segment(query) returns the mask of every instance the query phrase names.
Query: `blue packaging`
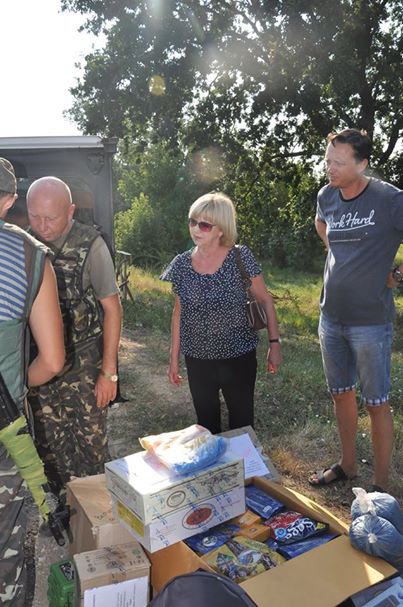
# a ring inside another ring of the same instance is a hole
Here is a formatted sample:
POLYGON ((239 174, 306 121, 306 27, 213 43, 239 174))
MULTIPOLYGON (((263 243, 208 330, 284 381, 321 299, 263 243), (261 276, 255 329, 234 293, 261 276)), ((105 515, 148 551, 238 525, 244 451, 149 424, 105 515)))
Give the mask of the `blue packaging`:
POLYGON ((403 536, 390 521, 378 516, 370 514, 366 514, 356 518, 351 524, 349 532, 350 541, 354 547, 368 554, 382 558, 398 569, 399 573, 403 573, 403 536))
POLYGON ((278 544, 276 549, 278 553, 288 559, 294 558, 304 553, 337 537, 337 534, 333 534, 323 534, 319 536, 308 538, 300 542, 293 543, 288 545, 282 545, 278 544))
POLYGON ((184 540, 185 542, 191 549, 200 554, 205 554, 223 545, 230 538, 238 532, 240 528, 239 525, 229 523, 225 523, 207 530, 206 532, 200 533, 184 540))
POLYGON ((351 510, 352 520, 364 514, 371 514, 379 516, 391 522, 396 528, 400 534, 403 534, 403 513, 397 500, 388 493, 374 492, 367 493, 363 488, 353 488, 353 492, 356 496, 351 506, 351 510))
POLYGON ((245 500, 248 507, 265 519, 268 519, 285 507, 283 503, 269 496, 263 491, 252 485, 250 485, 245 487, 245 500))

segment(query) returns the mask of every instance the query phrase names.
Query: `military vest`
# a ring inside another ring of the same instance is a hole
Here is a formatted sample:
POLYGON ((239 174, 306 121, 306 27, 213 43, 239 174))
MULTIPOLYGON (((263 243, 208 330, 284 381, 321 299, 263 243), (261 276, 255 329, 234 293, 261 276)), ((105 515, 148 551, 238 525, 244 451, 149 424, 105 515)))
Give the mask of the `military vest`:
POLYGON ((22 413, 26 392, 26 375, 29 357, 28 352, 29 340, 27 332, 27 326, 32 304, 39 290, 43 275, 45 259, 49 249, 21 229, 17 227, 0 220, 0 239, 3 232, 12 235, 24 243, 25 259, 21 261, 25 267, 27 283, 24 311, 19 318, 0 322, 0 372, 14 401, 22 413))
POLYGON ((85 225, 75 221, 63 244, 60 249, 56 249, 50 244, 53 254, 52 262, 56 275, 60 304, 63 320, 66 358, 71 359, 77 349, 84 345, 90 340, 102 334, 102 314, 100 305, 96 297, 92 284, 85 288, 83 286, 83 271, 91 246, 101 234, 94 227, 85 225))

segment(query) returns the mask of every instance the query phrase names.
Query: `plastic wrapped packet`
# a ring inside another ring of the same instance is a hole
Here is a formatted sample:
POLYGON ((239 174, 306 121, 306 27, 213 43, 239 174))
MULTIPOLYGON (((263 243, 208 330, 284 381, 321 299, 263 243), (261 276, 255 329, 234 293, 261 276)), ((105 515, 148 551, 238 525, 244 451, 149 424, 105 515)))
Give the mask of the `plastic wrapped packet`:
POLYGON ((285 507, 283 503, 271 497, 258 488, 252 485, 245 486, 245 496, 246 506, 258 514, 263 518, 266 519, 271 517, 285 507))
POLYGON ((195 424, 182 430, 144 437, 139 439, 141 446, 148 451, 153 454, 168 468, 178 475, 188 475, 212 464, 225 452, 227 445, 227 441, 224 437, 213 435, 209 430, 199 425, 195 424))
POLYGON ((217 571, 225 575, 238 582, 263 572, 274 567, 285 560, 282 556, 274 552, 266 545, 240 536, 236 536, 225 544, 213 551, 203 556, 202 559, 217 571))
POLYGON ((398 502, 394 497, 387 493, 375 492, 367 493, 363 488, 355 487, 352 490, 356 497, 352 503, 351 508, 351 512, 352 520, 364 514, 370 514, 379 516, 391 522, 396 528, 400 534, 403 534, 403 513, 398 502))
POLYGON ((228 523, 224 523, 212 528, 207 531, 193 536, 184 540, 187 545, 196 552, 200 554, 205 554, 219 547, 227 542, 229 538, 238 533, 240 529, 239 525, 228 523))
POLYGON ((288 559, 294 558, 316 547, 328 542, 338 536, 335 534, 322 534, 322 535, 311 537, 299 542, 294 543, 287 545, 283 545, 277 544, 276 548, 279 554, 283 556, 288 559))
POLYGON ((368 514, 364 514, 354 519, 350 527, 349 533, 350 541, 354 547, 368 554, 382 558, 398 569, 401 574, 403 571, 403 536, 390 521, 376 515, 368 514))

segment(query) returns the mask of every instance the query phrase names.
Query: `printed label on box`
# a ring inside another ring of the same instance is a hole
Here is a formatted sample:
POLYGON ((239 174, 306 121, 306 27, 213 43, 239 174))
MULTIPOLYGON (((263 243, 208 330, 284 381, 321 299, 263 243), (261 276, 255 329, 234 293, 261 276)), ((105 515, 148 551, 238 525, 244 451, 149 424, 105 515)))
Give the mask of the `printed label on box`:
POLYGON ((141 452, 106 464, 106 480, 107 486, 111 493, 115 497, 139 517, 146 525, 162 516, 174 513, 190 504, 196 503, 220 495, 244 484, 244 468, 242 459, 238 459, 229 453, 218 462, 209 468, 200 472, 194 476, 185 478, 172 475, 167 469, 161 471, 161 465, 155 463, 155 458, 151 458, 148 454, 141 452))
POLYGON ((191 504, 184 508, 169 515, 161 516, 148 525, 144 525, 140 519, 125 505, 112 498, 113 510, 116 516, 142 545, 151 552, 161 549, 181 540, 206 530, 220 523, 224 522, 245 511, 245 499, 244 488, 240 487, 203 501, 199 503, 191 504))

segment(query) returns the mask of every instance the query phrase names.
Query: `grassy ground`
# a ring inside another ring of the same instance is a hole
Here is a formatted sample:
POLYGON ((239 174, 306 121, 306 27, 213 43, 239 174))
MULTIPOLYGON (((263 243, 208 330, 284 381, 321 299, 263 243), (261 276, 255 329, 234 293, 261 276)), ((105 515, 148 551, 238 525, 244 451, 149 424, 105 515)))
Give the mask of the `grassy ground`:
MULTIPOLYGON (((283 340, 284 363, 280 373, 274 377, 267 374, 264 363, 268 340, 262 331, 258 352, 259 368, 256 390, 256 432, 271 458, 289 485, 313 496, 320 494, 320 501, 335 507, 345 507, 352 501, 351 486, 366 486, 371 483, 372 455, 368 417, 364 408, 360 409, 358 438, 359 478, 352 483, 338 484, 319 490, 311 489, 305 480, 311 471, 338 461, 338 437, 331 403, 324 380, 317 334, 318 304, 321 286, 321 269, 312 273, 264 268, 266 282, 277 297, 276 304, 283 340)), ((125 302, 125 327, 147 335, 147 349, 155 364, 166 367, 168 355, 170 316, 173 298, 168 284, 160 282, 156 273, 133 269, 131 275, 131 289, 135 302, 125 302)), ((398 499, 403 500, 403 407, 402 402, 403 380, 403 296, 397 296, 398 317, 395 326, 395 344, 393 358, 391 402, 394 416, 396 436, 390 490, 398 499)), ((155 412, 161 431, 172 429, 172 416, 155 412)))

